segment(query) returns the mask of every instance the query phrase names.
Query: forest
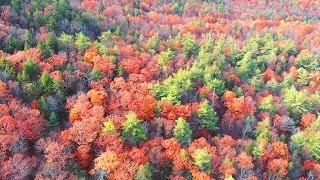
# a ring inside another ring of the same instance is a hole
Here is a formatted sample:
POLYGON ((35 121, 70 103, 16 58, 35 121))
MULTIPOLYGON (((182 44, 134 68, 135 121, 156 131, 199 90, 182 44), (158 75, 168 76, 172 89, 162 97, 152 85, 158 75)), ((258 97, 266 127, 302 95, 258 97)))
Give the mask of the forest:
POLYGON ((320 180, 320 0, 314 0, 17 0, 0 0, 0 180, 206 180, 320 180))

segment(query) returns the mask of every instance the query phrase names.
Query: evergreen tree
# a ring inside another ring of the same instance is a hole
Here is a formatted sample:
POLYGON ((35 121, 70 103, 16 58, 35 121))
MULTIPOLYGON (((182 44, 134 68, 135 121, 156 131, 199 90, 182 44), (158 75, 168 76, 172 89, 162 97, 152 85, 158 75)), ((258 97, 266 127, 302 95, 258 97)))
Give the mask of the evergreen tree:
POLYGON ((148 139, 147 138, 143 126, 142 127, 141 122, 143 121, 136 119, 136 115, 134 112, 130 112, 130 113, 126 115, 126 122, 123 123, 122 128, 122 132, 121 134, 123 139, 127 140, 128 141, 133 145, 136 146, 140 141, 148 139))
POLYGON ((48 72, 46 70, 41 76, 39 80, 39 84, 42 91, 47 94, 51 94, 53 91, 53 82, 48 72))
POLYGON ((53 33, 49 33, 47 38, 46 41, 46 46, 48 46, 54 53, 58 53, 59 51, 59 42, 57 38, 53 33))
POLYGON ((94 67, 91 73, 91 76, 93 80, 100 80, 102 76, 100 70, 98 68, 94 67))
POLYGON ((160 55, 158 59, 158 64, 162 66, 165 72, 167 72, 167 66, 169 61, 172 60, 173 56, 174 58, 174 53, 172 52, 170 48, 165 52, 161 52, 160 55))
POLYGON ((302 50, 298 56, 297 55, 295 62, 296 60, 296 65, 298 68, 302 68, 301 67, 309 71, 319 71, 320 69, 320 62, 319 58, 315 57, 309 50, 305 49, 306 50, 302 50))
POLYGON ((309 84, 310 76, 309 78, 309 73, 306 69, 302 68, 299 68, 297 72, 298 72, 298 80, 297 78, 298 83, 302 86, 307 86, 309 84))
POLYGON ((25 39, 26 39, 25 41, 24 50, 28 50, 29 49, 35 45, 35 41, 32 34, 28 29, 25 34, 25 39))
POLYGON ((181 43, 182 47, 182 51, 189 57, 192 55, 194 55, 198 53, 198 49, 199 49, 198 45, 196 43, 195 37, 189 32, 182 38, 181 43))
POLYGON ((103 122, 103 126, 101 132, 101 134, 103 134, 107 132, 111 132, 112 133, 117 134, 116 128, 115 127, 112 121, 110 120, 103 122))
POLYGON ((271 129, 270 123, 270 119, 269 118, 265 118, 263 121, 259 122, 258 123, 256 130, 254 132, 256 136, 256 141, 261 141, 263 139, 267 140, 268 142, 272 139, 271 138, 269 133, 271 129))
POLYGON ((158 50, 160 43, 159 36, 157 32, 156 34, 149 38, 147 42, 146 43, 146 48, 151 54, 155 54, 158 50))
POLYGON ((67 54, 67 58, 69 59, 70 55, 70 50, 74 43, 74 37, 71 35, 69 35, 63 32, 59 38, 58 39, 60 47, 60 49, 65 50, 66 50, 67 54))
POLYGON ((57 117, 55 113, 53 112, 52 112, 49 117, 48 119, 48 123, 50 127, 53 127, 59 125, 60 122, 59 122, 57 117))
POLYGON ((245 78, 243 79, 248 79, 253 73, 257 68, 257 64, 253 58, 253 53, 251 52, 247 52, 241 60, 236 63, 237 64, 237 68, 236 69, 240 77, 245 78))
POLYGON ((273 92, 277 93, 279 90, 279 85, 278 81, 274 78, 273 78, 266 83, 266 87, 273 92))
POLYGON ((222 80, 215 78, 213 78, 209 80, 206 80, 206 86, 210 88, 211 90, 212 91, 213 91, 218 94, 221 95, 224 93, 225 89, 225 84, 222 80))
POLYGON ((0 60, 0 69, 1 71, 5 71, 8 75, 14 78, 16 78, 17 74, 17 72, 15 68, 9 64, 8 60, 6 58, 2 57, 0 60))
POLYGON ((37 64, 33 61, 30 59, 29 59, 23 64, 22 71, 22 72, 18 74, 18 78, 17 76, 18 81, 23 82, 29 82, 36 79, 39 72, 39 68, 37 64))
POLYGON ((42 112, 45 112, 45 114, 48 110, 48 104, 46 99, 42 96, 39 100, 39 102, 42 112))
POLYGON ((182 146, 188 146, 186 145, 190 144, 192 135, 192 130, 191 130, 189 125, 183 118, 180 117, 176 120, 176 124, 173 130, 173 136, 179 141, 182 146))
POLYGON ((53 77, 52 84, 52 91, 56 93, 57 94, 63 94, 65 92, 65 88, 61 79, 57 77, 55 77, 54 79, 53 77))
POLYGON ((264 154, 264 147, 262 142, 264 141, 270 142, 271 138, 269 133, 271 129, 270 123, 270 119, 269 118, 265 118, 263 121, 259 122, 255 131, 254 132, 254 133, 256 137, 256 141, 254 142, 254 146, 252 152, 255 160, 264 154))
POLYGON ((51 57, 54 52, 53 49, 52 49, 48 46, 46 42, 38 42, 37 47, 41 52, 42 56, 43 59, 47 59, 47 58, 51 57))
POLYGON ((76 39, 75 43, 76 47, 79 51, 83 51, 87 50, 90 46, 90 38, 86 36, 81 32, 76 35, 76 39))
POLYGON ((197 114, 199 118, 200 123, 200 127, 203 128, 207 129, 208 131, 212 133, 216 133, 218 131, 218 127, 217 124, 218 118, 216 117, 216 113, 213 108, 213 107, 210 106, 208 101, 206 100, 200 104, 200 108, 198 109, 197 114))
POLYGON ((302 131, 300 131, 291 136, 291 140, 294 146, 299 153, 302 153, 302 155, 306 155, 308 156, 310 154, 312 158, 319 162, 320 162, 320 129, 319 131, 320 125, 320 117, 318 117, 310 126, 302 131), (304 154, 305 153, 310 153, 308 154, 304 154))
POLYGON ((148 163, 146 164, 144 164, 140 165, 140 166, 134 177, 134 180, 152 180, 152 168, 150 164, 148 163))
POLYGON ((14 36, 10 35, 9 34, 6 47, 4 48, 6 52, 10 53, 11 54, 15 52, 16 51, 23 50, 24 45, 23 44, 20 38, 15 38, 14 36))
POLYGON ((264 84, 262 80, 256 76, 254 76, 250 81, 250 85, 253 87, 255 91, 259 92, 263 90, 264 86, 264 84))
POLYGON ((39 94, 37 93, 36 86, 32 83, 28 83, 27 86, 28 94, 30 95, 31 99, 38 99, 39 98, 39 94))
POLYGON ((111 47, 113 46, 113 42, 112 39, 113 35, 111 31, 109 30, 110 31, 106 31, 102 33, 101 34, 98 38, 101 44, 106 47, 111 47))
POLYGON ((23 5, 23 1, 21 0, 11 0, 11 6, 15 12, 18 12, 16 13, 20 14, 21 8, 22 3, 23 5))
POLYGON ((311 104, 310 99, 307 92, 305 91, 297 91, 293 85, 292 87, 288 89, 288 88, 284 90, 284 101, 290 114, 296 122, 299 121, 302 115, 305 114, 309 113, 311 110, 311 104))
POLYGON ((271 94, 267 96, 263 98, 263 99, 259 105, 258 104, 258 109, 261 111, 270 113, 270 115, 274 115, 276 113, 277 109, 274 102, 273 96, 271 94))
POLYGON ((152 86, 152 88, 156 94, 157 98, 166 101, 171 102, 175 104, 180 104, 180 102, 182 94, 192 89, 193 85, 192 80, 191 82, 192 75, 191 71, 185 70, 180 70, 172 76, 164 80, 162 84, 156 84, 152 86))
POLYGON ((208 151, 205 149, 196 149, 193 155, 192 155, 194 162, 195 165, 199 167, 200 170, 206 172, 210 172, 212 168, 212 158, 208 151))

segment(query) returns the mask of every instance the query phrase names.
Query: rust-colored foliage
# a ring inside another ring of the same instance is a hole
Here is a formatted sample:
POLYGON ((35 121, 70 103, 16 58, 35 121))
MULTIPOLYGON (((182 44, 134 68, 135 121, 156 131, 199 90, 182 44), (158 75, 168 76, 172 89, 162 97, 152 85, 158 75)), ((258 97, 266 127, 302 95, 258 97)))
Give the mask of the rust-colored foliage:
POLYGON ((179 155, 181 146, 177 140, 178 139, 172 138, 169 139, 161 141, 161 144, 164 149, 165 149, 164 156, 164 157, 168 159, 172 159, 177 156, 179 155))
POLYGON ((320 166, 317 160, 317 136, 320 129, 316 127, 320 108, 319 94, 320 88, 319 58, 320 48, 319 17, 320 0, 271 1, 246 0, 215 2, 188 1, 120 0, 84 0, 39 1, 33 0, 0 1, 0 179, 42 179, 73 180, 81 178, 121 180, 134 179, 210 180, 214 178, 227 180, 238 179, 254 180, 263 179, 320 179, 320 166), (184 146, 173 136, 177 118, 186 119, 192 132, 188 145, 184 146), (207 101, 216 113, 216 122, 203 120, 197 113, 202 101, 207 101), (126 115, 130 112, 137 114, 131 123, 137 125, 129 136, 141 136, 144 142, 128 144, 127 120, 126 115), (39 69, 32 77, 27 78, 32 68, 23 65, 31 59, 39 69), (292 96, 286 91, 292 87, 299 93, 305 91, 305 95, 292 96), (50 75, 48 82, 38 81, 45 71, 50 75), (300 117, 292 117, 292 106, 300 117), (81 39, 78 33, 82 33, 90 39, 81 39), (50 84, 45 93, 43 84, 50 84), (212 132, 208 127, 217 127, 212 132), (89 177, 81 177, 87 173, 89 177))
POLYGON ((242 96, 237 98, 235 93, 231 91, 225 91, 224 96, 224 105, 227 109, 227 110, 223 117, 223 124, 227 129, 231 129, 233 124, 233 128, 239 127, 243 127, 244 119, 256 112, 255 102, 253 100, 250 96, 246 97, 242 96))
POLYGON ((32 175, 33 170, 34 170, 37 165, 37 158, 34 156, 31 157, 25 156, 21 154, 15 154, 14 156, 10 158, 6 161, 1 163, 0 176, 1 179, 21 179, 28 178, 28 176, 32 175))
POLYGON ((287 160, 281 159, 272 159, 268 164, 268 170, 269 172, 277 177, 282 178, 282 177, 286 177, 286 176, 288 172, 288 168, 289 164, 287 160))
POLYGON ((245 152, 241 152, 236 158, 237 166, 240 168, 244 168, 253 169, 254 165, 253 164, 253 158, 250 156, 245 152))
POLYGON ((91 150, 91 145, 82 145, 77 148, 76 156, 79 160, 80 164, 84 167, 88 167, 93 159, 93 158, 90 152, 91 150))
POLYGON ((90 99, 92 104, 94 105, 98 105, 98 106, 103 104, 108 98, 108 94, 103 90, 97 90, 94 89, 90 90, 87 94, 87 95, 90 99))
POLYGON ((94 169, 89 172, 92 174, 96 173, 96 171, 100 169, 105 171, 107 172, 111 172, 113 171, 120 166, 121 162, 119 158, 119 157, 116 152, 112 151, 107 151, 103 153, 98 157, 94 160, 94 169))
POLYGON ((306 128, 312 124, 316 119, 316 115, 311 113, 306 114, 302 115, 301 122, 300 120, 300 125, 303 129, 306 128))

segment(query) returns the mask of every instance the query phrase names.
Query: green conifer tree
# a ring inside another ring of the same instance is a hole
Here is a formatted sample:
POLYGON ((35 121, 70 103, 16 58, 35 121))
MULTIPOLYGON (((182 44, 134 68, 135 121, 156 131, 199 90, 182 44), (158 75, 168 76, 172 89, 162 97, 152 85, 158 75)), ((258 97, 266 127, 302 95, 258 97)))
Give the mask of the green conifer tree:
POLYGON ((198 166, 201 171, 206 172, 210 172, 212 168, 212 158, 208 151, 205 149, 196 149, 193 155, 192 155, 194 162, 195 165, 198 166))
POLYGON ((90 38, 86 36, 81 32, 76 35, 76 39, 75 43, 76 47, 79 51, 83 51, 87 50, 90 46, 90 38))
POLYGON ((179 117, 176 121, 176 124, 173 130, 173 136, 179 141, 182 146, 188 146, 186 145, 190 144, 192 135, 192 130, 190 128, 189 124, 183 118, 179 117))
POLYGON ((91 73, 91 76, 93 80, 100 80, 102 76, 100 70, 98 68, 94 67, 91 73))
POLYGON ((126 122, 124 122, 122 128, 122 132, 121 134, 123 139, 127 140, 135 146, 136 145, 141 141, 144 140, 148 139, 147 138, 145 131, 141 123, 143 121, 136 119, 136 115, 134 112, 130 112, 130 113, 126 115, 126 122))
POLYGON ((48 120, 48 124, 51 128, 52 127, 59 125, 60 123, 58 120, 58 119, 55 113, 53 112, 52 112, 49 117, 48 120))
POLYGON ((214 107, 210 106, 208 101, 206 100, 200 104, 200 107, 197 112, 199 119, 200 123, 200 127, 203 128, 207 129, 208 131, 212 133, 216 133, 218 130, 217 121, 218 123, 218 118, 216 117, 216 113, 213 108, 214 107))
POLYGON ((17 79, 21 82, 31 82, 31 81, 36 79, 39 72, 39 68, 37 64, 33 61, 30 59, 29 59, 23 64, 22 71, 22 72, 18 74, 17 79))
POLYGON ((144 164, 140 165, 140 166, 134 177, 134 180, 152 180, 152 168, 150 164, 148 163, 146 164, 144 164))
POLYGON ((51 94, 53 91, 53 82, 48 72, 46 72, 48 71, 44 72, 41 76, 39 80, 39 84, 42 91, 47 94, 51 94))

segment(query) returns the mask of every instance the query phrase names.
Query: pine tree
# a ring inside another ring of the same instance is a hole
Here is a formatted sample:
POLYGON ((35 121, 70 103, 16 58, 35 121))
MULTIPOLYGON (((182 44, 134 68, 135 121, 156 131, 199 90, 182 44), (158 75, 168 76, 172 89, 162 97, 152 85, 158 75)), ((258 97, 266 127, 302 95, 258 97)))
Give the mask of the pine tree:
POLYGON ((60 48, 60 49, 65 50, 66 50, 67 54, 67 58, 69 59, 70 55, 70 50, 73 45, 75 41, 74 42, 74 37, 71 35, 65 34, 64 31, 58 39, 60 48))
POLYGON ((102 33, 101 34, 98 38, 101 44, 106 47, 111 47, 113 46, 113 42, 112 39, 113 35, 111 31, 109 30, 110 31, 106 31, 102 33))
POLYGON ((22 48, 24 47, 22 42, 20 38, 15 38, 14 36, 10 35, 8 37, 7 44, 5 48, 6 52, 11 53, 11 54, 15 52, 16 51, 24 49, 22 48))
POLYGON ((148 139, 147 138, 144 128, 143 127, 141 124, 142 121, 137 119, 136 120, 136 115, 134 112, 130 112, 130 113, 126 115, 126 122, 124 122, 122 128, 122 132, 121 134, 123 139, 124 139, 132 143, 132 145, 136 146, 140 141, 148 139))
POLYGON ((302 68, 300 68, 297 70, 298 74, 298 80, 297 78, 298 83, 302 86, 306 86, 308 85, 310 80, 309 73, 306 69, 302 68))
POLYGON ((39 94, 37 92, 35 85, 32 83, 28 83, 27 86, 28 94, 30 95, 31 99, 38 99, 39 98, 39 94))
POLYGON ((98 68, 94 67, 91 73, 92 79, 95 80, 100 80, 102 76, 100 70, 98 68))
POLYGON ((174 54, 171 50, 170 47, 167 51, 163 52, 161 52, 158 60, 158 64, 163 65, 161 66, 166 66, 171 59, 172 59, 174 54))
POLYGON ((23 65, 23 66, 22 70, 26 72, 30 77, 34 77, 34 78, 38 75, 39 71, 39 67, 38 66, 35 62, 30 59, 26 61, 23 65))
POLYGON ((46 46, 48 46, 54 53, 58 53, 59 49, 59 42, 57 38, 53 33, 49 33, 47 38, 46 41, 46 46))
POLYGON ((48 122, 49 126, 53 127, 59 125, 59 122, 57 117, 55 113, 53 112, 52 112, 49 117, 48 120, 48 122))
POLYGON ((151 180, 152 178, 152 168, 149 163, 145 164, 140 165, 140 166, 134 177, 134 180, 151 180))
POLYGON ((248 51, 241 60, 236 63, 237 64, 237 68, 236 69, 239 75, 240 76, 245 79, 249 78, 257 68, 257 62, 253 60, 253 53, 250 51, 248 51))
POLYGON ((54 79, 53 77, 52 84, 52 91, 57 94, 63 94, 65 92, 65 88, 61 79, 57 77, 55 77, 54 79))
POLYGON ((158 33, 149 38, 147 42, 146 41, 146 46, 147 50, 149 50, 151 54, 155 54, 158 50, 160 44, 159 37, 158 33))
POLYGON ((15 68, 9 64, 8 60, 6 58, 2 57, 0 60, 0 70, 2 71, 6 71, 8 75, 14 78, 16 78, 17 74, 17 72, 15 68))
POLYGON ((19 14, 21 10, 21 6, 22 2, 21 0, 11 0, 11 5, 14 11, 18 13, 19 14))
POLYGON ((19 72, 17 78, 20 83, 31 82, 29 75, 24 71, 23 70, 20 74, 19 72))
POLYGON ((29 49, 35 45, 35 41, 30 31, 28 29, 25 34, 25 39, 26 39, 25 41, 24 50, 28 50, 29 49))
POLYGON ((250 81, 250 85, 253 87, 255 91, 259 92, 263 90, 264 86, 264 84, 262 80, 256 76, 254 76, 250 81))
POLYGON ((271 94, 267 96, 263 98, 263 99, 259 105, 258 104, 258 109, 263 112, 267 112, 271 114, 272 115, 274 115, 276 113, 277 109, 274 102, 273 96, 271 94))
POLYGON ((290 114, 293 118, 296 121, 300 120, 300 119, 302 115, 310 112, 311 110, 311 104, 310 99, 307 92, 305 91, 297 91, 293 85, 290 89, 285 89, 284 92, 284 101, 290 114))
POLYGON ((75 43, 76 47, 79 51, 83 51, 87 50, 90 46, 90 38, 86 36, 81 32, 76 35, 76 39, 75 43))
POLYGON ((224 93, 225 89, 225 82, 222 81, 222 80, 215 78, 211 78, 210 80, 206 80, 205 84, 207 84, 205 85, 211 89, 211 90, 220 95, 222 95, 224 93))
POLYGON ((194 161, 194 164, 199 167, 200 170, 205 172, 209 172, 211 171, 212 163, 212 158, 208 151, 205 149, 196 149, 192 156, 194 161))
POLYGON ((107 132, 110 132, 116 134, 117 132, 115 127, 112 121, 110 120, 103 122, 103 126, 101 132, 101 134, 103 134, 107 132))
POLYGON ((43 112, 47 112, 48 110, 48 105, 47 100, 43 97, 42 96, 39 100, 39 102, 41 109, 43 112))
POLYGON ((273 78, 266 83, 266 87, 272 91, 273 92, 278 92, 279 90, 279 85, 278 81, 274 78, 273 78))
POLYGON ((308 152, 311 156, 311 157, 319 162, 320 160, 320 117, 318 117, 310 126, 302 131, 300 131, 291 136, 291 140, 295 146, 296 149, 301 153, 308 152), (304 149, 305 151, 302 150, 304 149))
POLYGON ((41 76, 39 80, 39 84, 42 91, 47 94, 51 94, 53 91, 53 82, 48 72, 46 72, 48 71, 44 72, 41 76))
POLYGON ((173 130, 173 136, 179 141, 181 145, 186 146, 189 144, 190 144, 192 135, 192 130, 191 130, 189 125, 183 118, 179 117, 176 121, 176 125, 173 130))
POLYGON ((216 117, 216 113, 213 108, 214 107, 210 106, 208 101, 206 100, 200 104, 200 107, 197 112, 199 119, 200 123, 200 127, 203 128, 207 129, 208 131, 212 133, 216 133, 218 131, 218 127, 217 124, 218 118, 216 117))
POLYGON ((270 142, 271 138, 269 133, 271 129, 270 123, 270 119, 269 118, 265 118, 263 121, 259 122, 255 131, 254 132, 254 133, 256 137, 256 141, 255 141, 252 153, 253 153, 255 159, 259 158, 264 152, 264 147, 262 142, 270 142))
POLYGON ((193 53, 194 55, 198 53, 199 46, 196 43, 195 37, 194 37, 190 32, 188 33, 183 37, 181 41, 182 46, 182 50, 189 58, 193 53))
POLYGON ((17 79, 19 80, 17 81, 24 82, 30 82, 35 79, 36 79, 39 72, 39 68, 37 64, 33 61, 29 59, 23 64, 22 71, 22 72, 18 74, 17 79))
POLYGON ((69 49, 69 48, 74 42, 74 37, 71 35, 65 34, 67 33, 62 33, 58 40, 60 44, 60 48, 65 49, 69 49))
POLYGON ((43 59, 47 59, 47 58, 51 57, 54 52, 53 53, 53 49, 52 49, 48 46, 46 42, 38 42, 37 46, 37 50, 38 48, 41 52, 42 56, 43 59))

